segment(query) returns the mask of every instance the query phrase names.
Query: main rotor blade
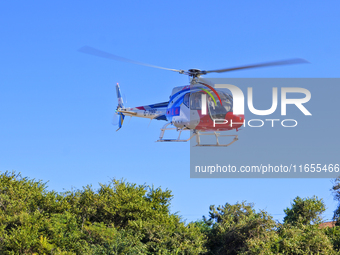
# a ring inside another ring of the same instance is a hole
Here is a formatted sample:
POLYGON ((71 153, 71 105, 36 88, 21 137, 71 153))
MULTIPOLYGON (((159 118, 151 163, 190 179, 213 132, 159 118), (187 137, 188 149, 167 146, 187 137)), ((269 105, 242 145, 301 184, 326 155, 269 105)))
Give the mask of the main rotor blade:
POLYGON ((237 67, 222 69, 213 70, 205 71, 201 71, 205 73, 210 73, 214 72, 219 73, 232 71, 245 69, 254 68, 271 66, 286 65, 292 64, 309 63, 308 61, 300 58, 295 58, 297 59, 291 59, 279 61, 263 63, 250 65, 237 67))
POLYGON ((114 60, 119 61, 135 64, 140 65, 156 68, 161 69, 173 71, 183 73, 183 70, 181 70, 166 68, 153 65, 140 62, 132 60, 122 57, 114 55, 113 54, 102 51, 89 46, 83 46, 77 51, 88 54, 100 57, 114 60))

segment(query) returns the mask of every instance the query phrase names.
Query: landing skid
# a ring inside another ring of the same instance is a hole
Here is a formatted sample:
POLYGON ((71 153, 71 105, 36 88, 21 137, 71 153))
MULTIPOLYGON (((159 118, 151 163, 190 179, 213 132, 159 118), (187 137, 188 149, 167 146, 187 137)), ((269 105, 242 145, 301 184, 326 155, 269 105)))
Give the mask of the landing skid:
POLYGON ((186 139, 180 139, 181 133, 186 130, 191 130, 186 128, 179 129, 177 128, 168 128, 168 126, 172 123, 166 123, 161 130, 160 137, 158 138, 161 138, 155 142, 186 142, 190 140, 195 136, 196 136, 196 140, 197 144, 196 146, 204 146, 209 147, 207 146, 214 147, 225 147, 229 146, 238 140, 238 135, 220 135, 222 134, 216 132, 210 133, 201 133, 195 130, 194 131, 190 138, 186 139), (202 144, 199 137, 203 135, 214 135, 216 138, 216 143, 214 144, 202 144), (175 130, 179 131, 179 135, 177 139, 164 139, 163 140, 164 134, 166 130, 175 130), (220 144, 218 137, 234 137, 234 138, 230 143, 226 144, 220 144))
POLYGON ((220 147, 225 147, 229 146, 238 140, 238 135, 221 135, 221 134, 216 132, 210 133, 201 133, 197 132, 196 136, 196 140, 197 144, 196 146, 204 146, 209 147, 207 146, 213 147, 211 146, 220 147), (216 138, 216 144, 201 144, 200 137, 203 135, 214 135, 216 138), (234 137, 234 138, 230 143, 226 144, 220 144, 218 137, 234 137))
POLYGON ((170 128, 166 128, 172 123, 166 123, 161 130, 160 137, 159 137, 160 139, 155 142, 186 142, 188 141, 196 135, 195 133, 189 138, 185 140, 181 140, 180 138, 182 131, 189 130, 191 129, 186 129, 170 128), (163 139, 164 134, 166 130, 175 130, 179 131, 179 135, 177 139, 163 139))

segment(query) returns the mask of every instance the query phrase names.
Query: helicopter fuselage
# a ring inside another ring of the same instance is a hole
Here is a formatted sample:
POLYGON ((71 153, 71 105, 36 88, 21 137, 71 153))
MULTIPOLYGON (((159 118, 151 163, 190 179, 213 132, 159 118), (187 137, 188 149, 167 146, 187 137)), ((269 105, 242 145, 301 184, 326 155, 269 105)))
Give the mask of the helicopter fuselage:
POLYGON ((127 116, 138 117, 160 120, 164 120, 169 122, 178 129, 190 129, 200 131, 226 131, 240 128, 242 126, 244 119, 244 115, 234 115, 232 111, 233 109, 233 102, 232 95, 222 90, 215 90, 213 91, 205 89, 200 86, 183 86, 174 89, 169 101, 156 104, 122 109, 118 109, 118 112, 120 112, 127 116), (202 99, 203 97, 207 98, 203 103, 202 99))

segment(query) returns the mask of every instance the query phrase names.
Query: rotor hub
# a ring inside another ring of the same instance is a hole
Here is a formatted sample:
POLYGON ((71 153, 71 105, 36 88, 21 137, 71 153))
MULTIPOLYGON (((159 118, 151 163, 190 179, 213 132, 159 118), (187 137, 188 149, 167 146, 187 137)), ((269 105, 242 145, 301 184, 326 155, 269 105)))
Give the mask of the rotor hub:
POLYGON ((201 75, 207 74, 206 73, 206 71, 203 71, 199 69, 189 69, 187 72, 188 75, 194 78, 199 77, 201 75))
POLYGON ((199 75, 201 74, 201 70, 199 69, 189 69, 188 72, 190 76, 194 76, 199 75))

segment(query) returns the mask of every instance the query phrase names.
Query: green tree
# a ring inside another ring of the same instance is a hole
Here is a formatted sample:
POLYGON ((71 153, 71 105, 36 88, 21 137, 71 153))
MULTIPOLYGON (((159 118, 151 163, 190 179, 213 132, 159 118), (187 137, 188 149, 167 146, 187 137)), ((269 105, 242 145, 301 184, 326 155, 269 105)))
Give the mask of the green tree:
POLYGON ((280 254, 293 254, 291 255, 300 254, 335 254, 331 240, 329 239, 324 230, 319 228, 318 224, 312 225, 307 225, 300 223, 293 224, 283 224, 280 229, 279 232, 280 239, 277 245, 279 249, 278 252, 280 254))
POLYGON ((278 243, 279 252, 283 254, 335 254, 331 240, 329 239, 324 230, 319 228, 319 223, 321 223, 321 215, 325 210, 325 206, 323 200, 315 196, 311 198, 304 198, 296 197, 291 205, 291 208, 287 208, 283 211, 287 214, 284 218, 284 223, 279 227, 278 232, 280 239, 278 243))
POLYGON ((334 251, 336 251, 339 255, 340 251, 340 226, 337 226, 333 227, 326 227, 324 230, 324 231, 328 238, 331 242, 333 246, 334 251))
POLYGON ((284 218, 284 223, 290 224, 294 224, 301 223, 305 225, 310 224, 317 224, 321 223, 321 219, 320 215, 325 211, 325 207, 324 203, 322 199, 318 199, 318 197, 314 196, 311 198, 300 198, 298 195, 293 201, 291 208, 287 208, 283 211, 287 214, 284 218))
POLYGON ((336 222, 336 225, 339 226, 340 226, 340 177, 339 177, 335 179, 334 182, 333 186, 331 190, 333 192, 334 200, 338 201, 338 206, 335 210, 334 213, 333 218, 336 222))
POLYGON ((325 227, 325 232, 328 237, 331 241, 335 250, 339 253, 340 253, 340 205, 340 177, 339 177, 334 180, 333 186, 331 190, 333 194, 334 198, 334 200, 338 201, 338 205, 334 212, 333 218, 336 222, 336 226, 331 228, 327 227, 326 229, 325 227))
POLYGON ((256 212, 251 204, 243 202, 233 205, 227 204, 219 207, 211 206, 209 219, 204 218, 204 224, 200 221, 196 223, 200 228, 208 237, 207 246, 208 250, 207 254, 310 254, 335 254, 333 247, 338 238, 338 233, 333 233, 333 239, 328 237, 324 230, 319 228, 320 215, 324 210, 324 206, 323 202, 315 197, 303 199, 297 197, 294 201, 291 208, 285 209, 286 215, 284 224, 279 224, 274 222, 267 212, 263 211, 256 212))
POLYGON ((253 204, 243 202, 232 205, 227 203, 223 206, 216 207, 214 206, 210 206, 209 219, 204 219, 206 223, 211 225, 211 231, 208 232, 208 236, 207 247, 209 251, 208 254, 251 254, 255 254, 260 250, 266 249, 271 251, 271 246, 274 242, 270 240, 276 238, 275 235, 276 224, 271 217, 264 211, 256 212, 253 208, 253 204), (258 241, 255 243, 255 239, 258 241))
POLYGON ((198 254, 204 252, 204 236, 195 224, 185 224, 177 214, 170 213, 171 191, 147 186, 128 183, 124 181, 113 180, 108 184, 101 184, 99 190, 94 190, 91 186, 87 186, 80 190, 70 191, 63 193, 48 191, 45 183, 27 178, 23 178, 20 174, 6 172, 0 175, 0 254, 198 254))
POLYGON ((227 203, 220 207, 211 206, 208 218, 193 223, 185 224, 178 215, 170 212, 171 201, 173 197, 170 190, 165 190, 144 185, 138 185, 115 179, 107 184, 101 184, 97 191, 90 186, 75 190, 59 193, 47 190, 46 183, 23 177, 19 174, 6 172, 0 175, 0 254, 57 254, 62 255, 85 254, 334 254, 340 249, 340 227, 320 229, 318 225, 321 219, 321 214, 325 209, 322 199, 315 198, 295 198, 290 208, 285 209, 286 216, 283 224, 276 223, 266 211, 255 211, 253 204, 243 202, 232 205, 227 203))

